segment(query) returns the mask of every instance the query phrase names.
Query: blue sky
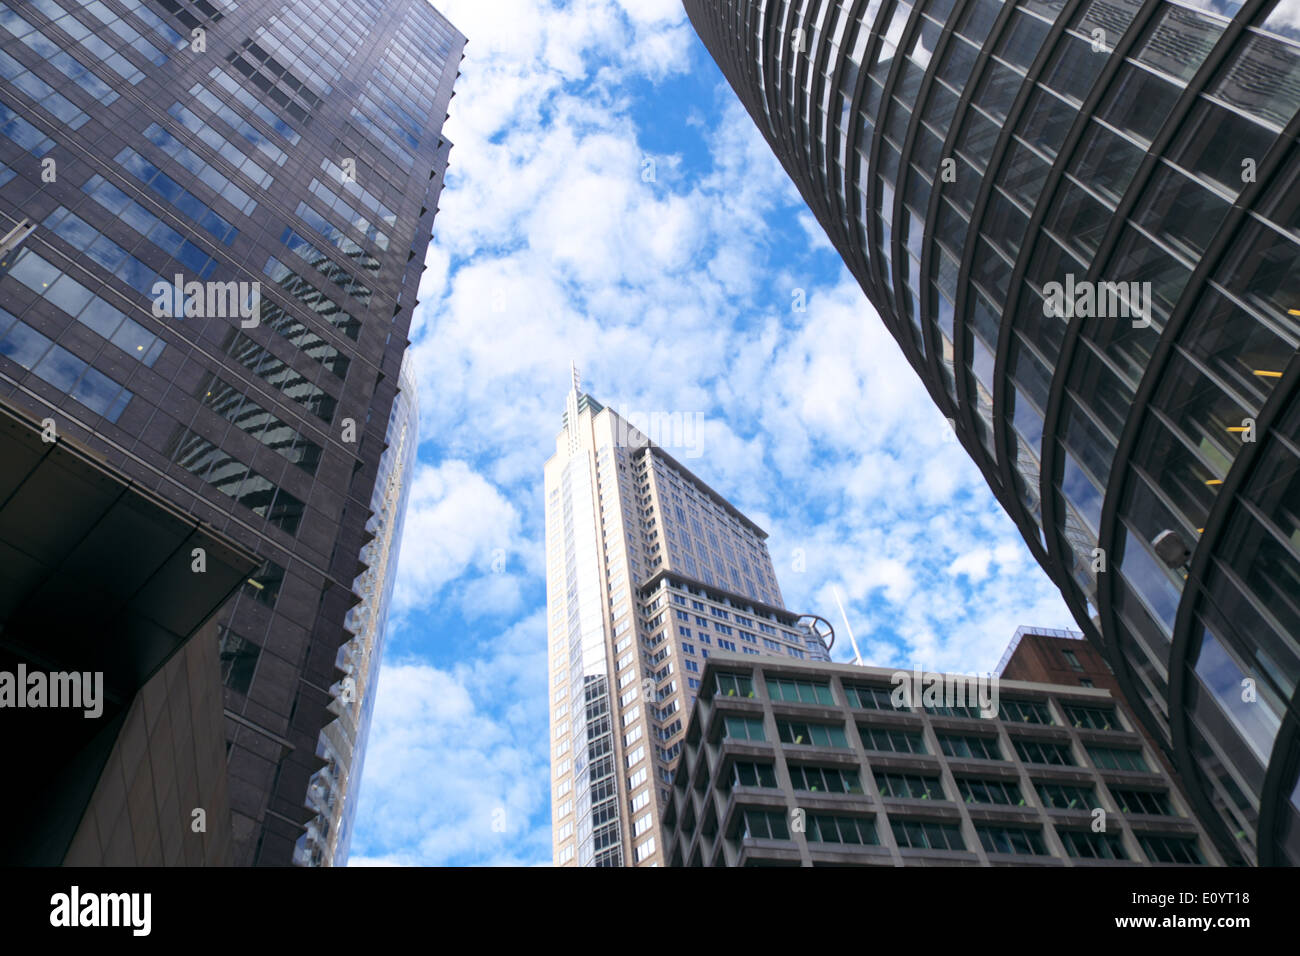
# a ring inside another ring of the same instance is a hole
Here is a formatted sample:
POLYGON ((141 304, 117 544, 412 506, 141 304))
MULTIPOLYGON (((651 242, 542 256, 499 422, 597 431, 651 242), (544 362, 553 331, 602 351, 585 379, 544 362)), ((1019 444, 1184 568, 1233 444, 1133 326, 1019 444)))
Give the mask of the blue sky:
MULTIPOLYGON (((352 847, 352 865, 533 865, 550 863, 550 834, 542 464, 554 451, 572 358, 592 395, 618 409, 695 413, 704 421, 696 456, 683 461, 764 528, 787 606, 839 622, 832 587, 841 589, 865 660, 873 665, 988 672, 1019 625, 1073 626, 1067 610, 940 416, 689 26, 678 0, 444 0, 436 5, 470 38, 445 131, 454 145, 412 334, 421 405, 421 443, 352 847), (793 309, 801 289, 807 310, 793 309)), ((835 657, 851 656, 841 637, 835 657)))

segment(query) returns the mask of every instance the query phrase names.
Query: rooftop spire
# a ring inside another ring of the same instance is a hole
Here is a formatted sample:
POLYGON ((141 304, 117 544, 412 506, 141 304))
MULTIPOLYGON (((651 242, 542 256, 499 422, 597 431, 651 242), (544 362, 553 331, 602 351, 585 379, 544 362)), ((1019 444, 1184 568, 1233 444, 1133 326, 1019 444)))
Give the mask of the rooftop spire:
POLYGON ((572 391, 576 394, 581 393, 581 381, 579 372, 575 363, 572 359, 570 363, 572 384, 572 391))

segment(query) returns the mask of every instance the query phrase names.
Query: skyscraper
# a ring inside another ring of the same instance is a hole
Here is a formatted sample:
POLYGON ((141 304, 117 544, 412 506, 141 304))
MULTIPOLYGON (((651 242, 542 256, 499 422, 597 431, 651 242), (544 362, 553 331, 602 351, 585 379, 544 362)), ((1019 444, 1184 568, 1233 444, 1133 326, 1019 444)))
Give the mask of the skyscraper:
POLYGON ((361 555, 365 568, 352 587, 363 601, 349 611, 345 624, 353 637, 339 649, 338 665, 345 675, 331 691, 334 700, 330 710, 338 715, 321 732, 316 753, 327 762, 312 778, 307 797, 318 813, 298 842, 294 860, 309 865, 342 865, 346 863, 364 763, 365 746, 374 709, 391 599, 393 594, 405 512, 415 468, 419 441, 418 390, 409 353, 401 365, 398 393, 393 403, 371 504, 373 514, 366 527, 375 537, 364 547, 361 555))
MULTIPOLYGON (((767 534, 638 429, 582 391, 575 371, 554 456, 545 463, 548 641, 552 763, 553 850, 555 865, 660 865, 664 860, 659 829, 702 664, 714 650, 826 660, 825 624, 785 610, 765 541, 767 534)), ((660 419, 681 422, 683 412, 660 419)))
POLYGON ((307 804, 309 780, 340 771, 317 746, 344 684, 337 655, 355 637, 347 628, 349 609, 363 600, 353 585, 377 559, 372 509, 416 293, 451 146, 440 134, 465 39, 425 0, 328 0, 305 5, 252 0, 34 0, 0 5, 0 291, 0 395, 100 455, 107 466, 258 556, 263 564, 218 618, 235 864, 286 864, 319 806, 307 804))
POLYGON ((1300 516, 1300 249, 1299 188, 1300 31, 1293 3, 1218 1, 1190 4, 1158 0, 748 0, 684 0, 702 39, 1041 564, 1058 585, 1085 634, 1103 649, 1138 713, 1169 749, 1228 860, 1300 863, 1300 706, 1300 516))

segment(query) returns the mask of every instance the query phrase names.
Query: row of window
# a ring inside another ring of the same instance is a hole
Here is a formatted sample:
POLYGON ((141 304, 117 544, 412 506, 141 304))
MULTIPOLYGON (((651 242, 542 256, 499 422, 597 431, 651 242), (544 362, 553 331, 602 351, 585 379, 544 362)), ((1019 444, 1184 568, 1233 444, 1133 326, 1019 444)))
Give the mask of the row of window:
POLYGON ((227 333, 223 346, 226 353, 291 399, 299 403, 328 424, 332 422, 337 406, 337 399, 307 379, 290 365, 236 328, 230 328, 227 333))
POLYGON ((39 296, 120 349, 126 355, 151 368, 166 345, 163 340, 92 292, 88 288, 30 249, 24 249, 18 253, 8 274, 39 296))
POLYGON ((0 4, 0 27, 18 39, 31 50, 105 106, 110 105, 120 97, 112 88, 68 53, 24 20, 6 4, 0 4))
POLYGON ((338 249, 372 275, 378 274, 381 262, 373 256, 336 226, 318 213, 305 202, 300 202, 296 210, 297 217, 307 225, 318 232, 327 239, 338 249))
POLYGON ((95 174, 83 184, 83 190, 121 222, 133 229, 165 254, 172 257, 198 279, 209 279, 218 264, 203 248, 191 241, 148 209, 135 201, 99 174, 95 174))
POLYGON ((69 395, 88 408, 112 422, 116 422, 132 398, 132 393, 73 354, 4 310, 0 308, 0 354, 33 373, 52 386, 69 395))
MULTIPOLYGON (((778 717, 776 723, 779 741, 785 744, 806 745, 846 749, 850 747, 843 726, 778 717)), ((863 747, 869 751, 920 754, 928 753, 922 734, 913 731, 858 725, 863 747)), ((959 759, 1004 760, 999 741, 996 737, 938 733, 937 737, 942 753, 947 757, 959 759)), ((1062 766, 1077 766, 1070 744, 1065 742, 1013 738, 1012 742, 1019 760, 1028 763, 1062 766)), ((1141 751, 1129 748, 1085 745, 1085 750, 1095 766, 1103 769, 1150 772, 1141 751)), ((722 732, 725 738, 753 741, 766 741, 764 723, 762 717, 727 714, 723 717, 722 732)))
POLYGON ((225 122, 228 127, 237 133, 252 146, 258 149, 272 162, 279 166, 283 166, 287 159, 287 154, 241 115, 201 84, 195 84, 189 91, 192 101, 200 104, 210 112, 225 122))
POLYGON ((183 426, 179 426, 164 452, 173 461, 233 500, 247 508, 290 535, 296 534, 305 510, 304 503, 200 435, 183 426))
POLYGON ((210 124, 205 122, 192 111, 177 101, 168 110, 169 115, 203 142, 215 153, 219 155, 233 168, 239 171, 260 188, 268 190, 274 178, 271 173, 267 172, 245 149, 233 143, 210 124))
MULTIPOLYGON (((145 74, 112 46, 53 0, 29 0, 30 6, 37 9, 74 40, 81 53, 101 64, 132 85, 138 84, 145 74)), ((0 14, 8 31, 28 43, 27 33, 35 29, 7 6, 0 14)), ((129 38, 133 47, 159 66, 167 57, 138 35, 129 38)), ((151 22, 156 32, 175 34, 142 4, 133 0, 129 5, 135 8, 136 15, 151 22)), ((86 5, 104 23, 115 23, 118 28, 129 29, 101 3, 86 5)), ((78 83, 94 95, 99 91, 98 78, 78 83)), ((46 40, 50 44, 71 53, 74 48, 60 41, 46 40)), ((81 64, 68 65, 65 75, 72 75, 81 64)))
MULTIPOLYGON (((802 832, 807 842, 852 845, 880 845, 875 818, 842 814, 808 813, 790 819, 781 811, 745 807, 738 815, 732 834, 734 838, 790 841, 793 833, 802 832)), ((939 821, 904 819, 890 821, 890 829, 899 848, 947 851, 967 851, 960 825, 939 821)), ((1048 855, 1041 828, 976 823, 974 830, 985 852, 1015 855, 1048 855)), ((1120 835, 1112 833, 1056 828, 1067 857, 1079 859, 1129 859, 1120 835)), ((1194 837, 1138 834, 1137 839, 1148 860, 1155 862, 1201 864, 1205 862, 1194 837)))
POLYGON ((200 383, 198 396, 203 404, 245 432, 311 475, 315 474, 323 452, 320 446, 259 405, 239 389, 214 374, 200 383))
POLYGON ((348 313, 306 279, 274 257, 269 257, 263 271, 287 293, 308 309, 326 319, 355 341, 359 338, 360 321, 348 313))
MULTIPOLYGON (((775 701, 818 704, 832 707, 835 701, 828 682, 787 678, 767 678, 768 696, 775 701)), ((844 691, 850 706, 859 709, 907 711, 912 709, 904 703, 906 688, 892 689, 876 686, 844 684, 844 691)), ((1000 699, 998 716, 1005 721, 1053 726, 1056 722, 1047 703, 1040 701, 1000 699)), ((1123 730, 1113 709, 1062 702, 1065 717, 1076 727, 1105 730, 1123 730)), ((721 673, 718 677, 718 693, 728 696, 754 697, 751 677, 721 673)), ((923 705, 922 709, 930 715, 983 719, 979 706, 923 705)))
POLYGON ((114 159, 120 166, 171 206, 191 219, 225 245, 230 246, 239 233, 237 229, 191 192, 187 190, 130 147, 124 147, 114 159))
POLYGON ((368 305, 372 295, 372 290, 334 262, 325 254, 291 227, 286 227, 280 240, 293 252, 309 264, 319 273, 346 293, 364 305, 368 305))

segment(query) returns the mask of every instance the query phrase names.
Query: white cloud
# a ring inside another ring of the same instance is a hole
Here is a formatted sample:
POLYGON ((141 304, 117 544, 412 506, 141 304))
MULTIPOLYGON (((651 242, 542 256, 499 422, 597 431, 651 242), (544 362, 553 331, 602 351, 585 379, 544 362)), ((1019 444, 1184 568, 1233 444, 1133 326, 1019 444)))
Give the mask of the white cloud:
POLYGON ((538 613, 521 621, 488 644, 492 652, 443 670, 412 659, 383 665, 369 742, 351 865, 445 865, 465 861, 490 865, 536 864, 550 859, 546 686, 544 615, 538 613))
POLYGON ((393 606, 398 613, 434 602, 444 586, 477 567, 486 572, 494 560, 504 561, 521 547, 518 513, 508 500, 491 484, 462 461, 451 460, 437 466, 419 465, 413 482, 402 535, 402 547, 393 606))

